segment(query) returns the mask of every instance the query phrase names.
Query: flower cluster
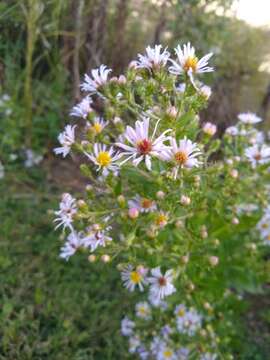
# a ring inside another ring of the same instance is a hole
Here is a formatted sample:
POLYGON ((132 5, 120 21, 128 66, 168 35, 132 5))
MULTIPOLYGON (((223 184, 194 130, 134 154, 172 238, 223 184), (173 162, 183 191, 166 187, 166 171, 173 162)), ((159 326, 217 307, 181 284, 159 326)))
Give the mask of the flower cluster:
MULTIPOLYGON (((131 299, 135 301, 135 318, 131 321, 131 311, 125 314, 121 325, 121 335, 128 337, 130 353, 143 359, 215 359, 221 354, 230 359, 230 347, 235 333, 231 319, 242 298, 237 292, 237 270, 240 278, 256 278, 256 274, 250 274, 261 262, 261 256, 254 245, 254 229, 261 208, 264 204, 265 184, 269 179, 270 148, 263 133, 253 126, 262 120, 253 113, 240 114, 236 125, 230 126, 221 140, 217 138, 218 126, 209 122, 201 124, 198 112, 207 105, 212 90, 200 81, 200 76, 214 70, 209 64, 211 52, 199 59, 190 43, 175 48, 175 57, 160 45, 147 47, 145 55, 139 54, 137 60, 131 62, 126 73, 117 77, 111 76, 112 70, 103 65, 85 75, 81 88, 87 96, 70 110, 76 124, 67 125, 58 138, 60 145, 54 152, 65 157, 71 153, 74 160, 83 160, 81 171, 88 181, 83 199, 76 199, 70 194, 64 194, 55 215, 56 228, 62 228, 66 240, 61 249, 60 257, 67 260, 76 253, 87 254, 89 262, 101 261, 116 264, 124 291, 128 290, 131 299)), ((268 221, 270 217, 268 209, 257 226, 264 241, 269 240, 268 221)))

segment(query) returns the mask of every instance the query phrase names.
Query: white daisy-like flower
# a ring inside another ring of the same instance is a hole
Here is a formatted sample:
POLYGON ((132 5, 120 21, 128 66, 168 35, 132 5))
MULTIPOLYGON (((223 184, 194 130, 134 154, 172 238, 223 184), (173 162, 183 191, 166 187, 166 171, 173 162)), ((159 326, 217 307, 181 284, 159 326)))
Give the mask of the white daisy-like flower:
POLYGON ((189 43, 183 45, 183 50, 179 44, 175 50, 176 56, 177 54, 178 62, 170 60, 173 65, 169 67, 169 71, 173 74, 178 75, 185 73, 189 75, 192 79, 192 75, 198 73, 212 72, 214 69, 208 66, 208 61, 213 56, 212 52, 206 55, 199 60, 196 56, 195 52, 195 48, 189 43))
POLYGON ((85 152, 85 155, 98 167, 96 171, 101 171, 103 176, 107 176, 108 175, 110 171, 114 173, 116 173, 118 169, 118 165, 115 163, 119 160, 120 156, 120 155, 114 151, 113 147, 108 148, 107 150, 107 146, 103 144, 95 143, 93 149, 93 153, 89 154, 90 153, 85 152))
POLYGON ((65 230, 66 226, 72 230, 73 230, 73 228, 72 224, 74 216, 77 212, 77 210, 76 199, 72 197, 69 193, 65 193, 62 195, 62 199, 59 205, 59 210, 54 212, 56 216, 54 220, 54 222, 58 223, 56 227, 56 229, 61 226, 63 226, 65 230))
POLYGON ((138 210, 139 212, 146 213, 155 211, 157 207, 155 202, 152 200, 147 198, 141 197, 139 195, 135 195, 137 196, 133 199, 128 201, 128 204, 129 208, 134 208, 138 210))
POLYGON ((270 147, 264 144, 260 145, 256 144, 252 146, 245 149, 245 155, 252 166, 254 168, 258 165, 266 164, 266 163, 270 162, 270 147))
POLYGON ((254 124, 258 123, 262 121, 262 119, 255 114, 250 112, 246 112, 248 113, 240 113, 238 116, 238 118, 242 123, 251 125, 254 124))
POLYGON ((88 122, 87 123, 87 128, 94 132, 95 135, 99 135, 103 130, 108 123, 109 122, 105 122, 101 117, 95 117, 92 121, 92 123, 88 122))
POLYGON ((227 128, 226 128, 225 132, 226 134, 231 136, 235 136, 239 135, 239 129, 235 126, 231 126, 227 128))
MULTIPOLYGON (((179 145, 173 137, 170 141, 171 145, 171 149, 164 153, 164 160, 168 160, 174 162, 176 166, 176 169, 181 168, 189 168, 201 166, 201 162, 197 158, 201 155, 201 151, 195 142, 194 143, 190 140, 185 137, 185 138, 179 141, 179 145)), ((175 173, 175 178, 177 175, 177 170, 175 173)))
POLYGON ((137 353, 139 357, 141 360, 145 360, 149 359, 150 354, 149 352, 144 345, 141 344, 138 348, 137 351, 137 353))
POLYGON ((248 139, 250 144, 255 145, 255 144, 262 145, 265 141, 265 136, 264 132, 256 130, 257 129, 253 128, 248 135, 248 139))
POLYGON ((184 304, 180 304, 177 306, 176 307, 174 312, 177 318, 179 317, 182 318, 186 315, 187 310, 185 305, 184 304))
MULTIPOLYGON (((191 308, 185 312, 183 316, 179 316, 179 309, 178 311, 176 323, 177 323, 177 328, 180 333, 186 334, 190 336, 193 336, 201 326, 202 321, 202 317, 201 316, 196 310, 191 308)), ((181 308, 180 311, 182 310, 183 311, 181 308)))
POLYGON ((158 350, 157 356, 157 360, 177 360, 176 354, 175 353, 170 346, 166 345, 163 345, 159 351, 158 350))
POLYGON ((121 273, 121 277, 125 287, 130 291, 133 292, 137 286, 141 292, 142 290, 143 292, 144 287, 147 283, 147 281, 145 277, 146 273, 145 269, 140 267, 135 268, 131 265, 128 265, 121 273))
POLYGON ((166 346, 164 345, 166 345, 164 341, 161 337, 157 336, 154 336, 153 339, 150 344, 150 348, 151 352, 153 355, 157 355, 160 350, 166 346))
POLYGON ((63 247, 61 248, 60 253, 60 258, 62 258, 66 260, 66 261, 69 260, 70 257, 74 255, 79 248, 83 248, 84 246, 84 242, 82 237, 81 236, 81 235, 74 231, 72 231, 69 235, 63 247))
POLYGON ((145 68, 150 70, 153 69, 158 69, 165 66, 170 56, 170 54, 167 50, 167 48, 163 49, 163 52, 162 49, 162 45, 155 45, 155 47, 153 48, 149 46, 146 49, 146 55, 144 55, 138 54, 137 68, 145 68))
POLYGON ((62 154, 64 158, 65 157, 68 155, 71 150, 71 148, 75 141, 75 131, 76 125, 72 126, 71 125, 67 125, 62 133, 59 134, 58 139, 59 143, 63 146, 54 149, 54 151, 57 155, 60 154, 62 154))
POLYGON ((206 122, 203 126, 202 130, 203 130, 204 133, 210 136, 212 136, 216 133, 217 129, 217 126, 214 124, 210 122, 206 122))
POLYGON ((123 336, 131 336, 133 334, 135 326, 135 323, 132 321, 127 317, 125 317, 121 322, 121 332, 123 336))
POLYGON ((71 116, 79 117, 85 119, 88 117, 89 113, 93 112, 93 110, 91 106, 92 102, 92 99, 88 96, 86 96, 81 102, 73 107, 70 113, 71 116))
POLYGON ((173 330, 170 325, 164 325, 161 329, 161 331, 160 332, 162 337, 167 338, 168 338, 171 333, 172 335, 173 330))
POLYGON ((90 248, 92 252, 96 250, 97 247, 102 246, 100 247, 104 247, 108 244, 107 243, 112 241, 112 238, 108 235, 108 231, 112 228, 109 226, 103 229, 97 224, 92 226, 88 229, 87 235, 84 239, 84 241, 85 247, 89 247, 90 248))
POLYGON ((91 76, 85 74, 84 79, 84 81, 81 85, 82 90, 85 91, 89 92, 91 94, 97 93, 99 88, 106 84, 108 81, 108 77, 110 73, 112 70, 108 68, 105 65, 101 65, 100 67, 91 71, 91 76))
POLYGON ((160 267, 157 267, 153 269, 152 268, 151 273, 152 277, 150 277, 146 280, 149 282, 150 286, 150 295, 155 296, 160 299, 164 299, 165 297, 170 295, 176 291, 175 287, 172 283, 173 279, 173 270, 167 270, 164 276, 161 272, 160 267))
POLYGON ((147 320, 151 318, 151 309, 150 305, 147 302, 143 301, 145 302, 140 302, 136 304, 135 308, 136 312, 136 315, 140 318, 147 320))
POLYGON ((180 347, 179 351, 178 349, 176 353, 177 355, 177 359, 180 360, 188 360, 190 352, 191 351, 187 348, 182 347, 181 349, 180 347))
POLYGON ((168 150, 168 146, 163 143, 171 138, 165 135, 172 130, 170 128, 164 132, 158 137, 154 140, 157 129, 158 121, 156 124, 152 136, 149 136, 149 118, 143 118, 143 121, 136 121, 135 125, 135 129, 129 126, 128 125, 124 135, 124 137, 130 145, 118 142, 116 145, 125 151, 121 154, 128 156, 122 163, 123 164, 127 161, 132 158, 133 160, 133 164, 136 166, 142 161, 144 160, 148 170, 151 170, 151 158, 153 157, 162 158, 162 154, 168 150))
POLYGON ((262 238, 264 238, 268 237, 269 234, 270 236, 270 214, 268 212, 263 215, 263 216, 257 224, 256 227, 258 231, 259 231, 262 238))
POLYGON ((134 354, 139 346, 141 345, 141 342, 139 337, 135 335, 136 336, 131 336, 129 339, 129 352, 132 354, 134 354))
POLYGON ((25 159, 24 164, 26 168, 30 168, 34 166, 39 164, 43 159, 43 156, 39 154, 37 154, 31 149, 26 149, 25 153, 26 157, 26 161, 25 159))

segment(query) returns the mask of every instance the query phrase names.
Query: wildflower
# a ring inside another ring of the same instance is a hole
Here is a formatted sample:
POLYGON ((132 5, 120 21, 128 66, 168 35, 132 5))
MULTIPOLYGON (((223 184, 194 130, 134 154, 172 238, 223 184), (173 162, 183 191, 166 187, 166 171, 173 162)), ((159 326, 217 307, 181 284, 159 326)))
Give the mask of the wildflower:
POLYGON ((138 56, 139 60, 137 62, 137 68, 145 68, 149 70, 153 69, 158 69, 165 66, 170 56, 170 54, 167 50, 167 48, 165 48, 162 52, 162 46, 160 45, 155 45, 154 49, 149 46, 146 49, 146 55, 143 55, 139 54, 138 56))
POLYGON ((110 262, 111 258, 110 255, 106 254, 104 254, 101 256, 101 260, 103 263, 107 263, 110 262))
POLYGON ((164 346, 163 345, 159 351, 158 350, 157 356, 157 360, 175 360, 177 359, 176 355, 172 349, 169 346, 165 345, 164 346))
POLYGON ((88 257, 88 261, 91 263, 94 263, 96 260, 96 255, 92 254, 91 253, 88 257))
POLYGON ((231 136, 235 136, 239 135, 239 131, 237 127, 235 126, 231 126, 227 128, 225 132, 226 134, 231 136))
POLYGON ((159 190, 156 194, 157 199, 162 200, 165 198, 165 193, 163 191, 159 190))
POLYGON ((60 258, 62 258, 66 260, 66 261, 70 259, 69 258, 75 254, 78 249, 84 247, 84 244, 83 239, 81 236, 81 235, 74 231, 72 231, 69 235, 66 242, 60 251, 60 258))
POLYGON ((248 113, 240 113, 238 116, 238 118, 242 123, 251 125, 254 124, 258 123, 262 121, 262 119, 255 114, 250 112, 246 112, 248 113))
POLYGON ((102 230, 99 224, 94 224, 88 228, 88 233, 86 237, 84 238, 85 246, 90 248, 92 252, 96 250, 99 246, 105 247, 107 243, 112 241, 112 239, 108 234, 108 233, 111 228, 112 227, 108 226, 102 230))
POLYGON ((89 113, 93 112, 93 109, 91 108, 92 100, 89 96, 86 96, 81 102, 73 107, 70 113, 71 116, 80 117, 84 119, 85 119, 88 117, 89 113))
POLYGON ((156 205, 154 201, 150 199, 146 198, 143 198, 138 195, 135 198, 135 199, 128 201, 128 204, 130 208, 134 208, 138 209, 139 212, 146 213, 151 212, 156 210, 156 205))
POLYGON ((217 129, 217 126, 216 125, 209 122, 208 122, 204 124, 203 128, 202 128, 204 133, 210 136, 212 136, 216 133, 217 129))
POLYGON ((202 319, 201 315, 194 309, 190 308, 192 309, 186 310, 183 316, 177 316, 177 321, 176 319, 177 327, 178 331, 181 333, 186 334, 190 336, 193 336, 200 327, 201 327, 202 319))
POLYGON ((138 208, 134 207, 130 207, 132 208, 129 208, 128 213, 129 218, 134 220, 135 219, 139 216, 139 212, 138 208))
POLYGON ((71 148, 75 141, 75 131, 76 125, 72 126, 71 125, 67 125, 62 133, 59 134, 58 139, 58 140, 62 146, 62 147, 55 148, 54 151, 57 154, 62 154, 64 158, 65 157, 66 157, 69 152, 70 152, 71 148))
MULTIPOLYGON (((194 143, 190 140, 185 137, 185 138, 179 141, 179 146, 176 141, 173 137, 170 141, 171 145, 171 149, 167 151, 167 152, 164 157, 164 159, 172 161, 176 164, 176 169, 185 167, 187 168, 198 167, 201 163, 197 158, 201 153, 201 152, 196 143, 194 143)), ((175 176, 176 179, 177 174, 177 170, 175 176)))
POLYGON ((145 277, 145 273, 144 269, 140 268, 133 269, 135 268, 131 265, 128 265, 121 273, 121 277, 124 283, 124 285, 128 290, 132 292, 135 290, 136 286, 140 289, 138 290, 143 291, 145 283, 146 284, 147 283, 145 277))
POLYGON ((183 304, 181 304, 177 306, 176 307, 174 312, 177 318, 179 317, 182 318, 186 315, 187 310, 185 305, 183 304))
POLYGON ((92 122, 92 124, 91 125, 88 121, 87 125, 87 129, 88 127, 95 135, 99 135, 103 130, 107 124, 109 122, 105 122, 101 117, 95 117, 92 122))
POLYGON ((133 333, 135 327, 135 323, 128 318, 126 316, 121 322, 121 332, 123 336, 131 336, 133 333))
POLYGON ((177 353, 177 359, 180 360, 188 360, 190 351, 188 348, 181 347, 183 348, 178 349, 176 355, 177 353))
POLYGON ((119 158, 119 154, 114 154, 114 150, 111 146, 107 151, 107 149, 106 145, 102 144, 95 143, 94 146, 92 155, 85 152, 85 154, 94 164, 98 166, 97 171, 102 171, 102 176, 107 176, 109 173, 109 171, 116 172, 118 168, 118 166, 116 162, 119 158))
POLYGON ((129 156, 121 163, 123 164, 127 161, 132 158, 133 160, 133 164, 136 166, 142 161, 144 160, 148 170, 151 170, 151 157, 156 157, 161 158, 162 154, 169 148, 163 143, 170 138, 164 135, 172 130, 169 129, 162 133, 159 137, 154 140, 155 135, 157 130, 158 122, 156 123, 154 131, 151 137, 149 137, 149 118, 144 118, 143 121, 136 121, 135 125, 135 129, 129 126, 127 128, 124 137, 130 145, 125 144, 120 142, 116 143, 117 146, 124 150, 123 155, 129 156))
POLYGON ((33 150, 29 149, 26 149, 26 159, 24 163, 25 167, 28 168, 35 166, 33 165, 37 165, 42 161, 43 157, 44 156, 36 154, 33 150))
POLYGON ((269 147, 264 144, 260 146, 257 144, 247 148, 245 151, 245 155, 253 168, 254 168, 258 165, 265 164, 269 162, 270 160, 270 147, 269 147))
POLYGON ((137 336, 131 336, 129 339, 129 352, 132 354, 134 354, 139 346, 140 346, 141 343, 139 337, 137 336))
POLYGON ((175 50, 177 57, 178 62, 174 61, 175 60, 170 60, 173 65, 169 67, 169 71, 173 74, 178 75, 185 73, 189 75, 192 81, 192 76, 197 73, 212 72, 214 69, 208 66, 208 62, 210 58, 211 58, 213 54, 209 53, 199 60, 195 54, 195 48, 190 45, 192 44, 188 43, 183 45, 183 50, 179 44, 175 50))
POLYGON ((74 216, 77 212, 76 199, 72 197, 69 193, 65 193, 62 195, 62 199, 59 205, 59 210, 54 212, 56 216, 54 222, 58 222, 56 229, 61 226, 62 226, 63 224, 64 228, 69 227, 72 231, 73 227, 72 224, 74 216))
POLYGON ((199 88, 199 92, 201 95, 202 96, 207 100, 209 99, 212 93, 212 91, 210 87, 206 85, 204 85, 199 88))
POLYGON ((161 228, 165 227, 167 225, 168 221, 168 215, 166 213, 162 212, 161 212, 159 213, 158 213, 155 219, 155 221, 156 225, 160 227, 161 228))
POLYGON ((89 92, 91 94, 97 93, 100 87, 101 87, 107 83, 109 74, 112 70, 108 68, 104 65, 101 65, 100 67, 91 71, 91 76, 85 74, 84 79, 84 81, 81 85, 82 90, 85 91, 89 92))
POLYGON ((186 196, 187 195, 182 195, 180 199, 180 203, 185 206, 186 206, 190 205, 191 201, 190 197, 186 196))
POLYGON ((136 310, 136 315, 140 318, 147 320, 151 318, 151 309, 148 303, 146 302, 140 302, 138 303, 137 303, 135 308, 136 310))
POLYGON ((148 277, 148 281, 151 285, 150 286, 150 295, 155 296, 159 299, 163 299, 165 297, 170 295, 176 291, 176 290, 172 283, 173 277, 173 270, 167 270, 165 274, 163 276, 160 269, 160 267, 157 267, 153 269, 152 268, 151 273, 152 277, 148 277))

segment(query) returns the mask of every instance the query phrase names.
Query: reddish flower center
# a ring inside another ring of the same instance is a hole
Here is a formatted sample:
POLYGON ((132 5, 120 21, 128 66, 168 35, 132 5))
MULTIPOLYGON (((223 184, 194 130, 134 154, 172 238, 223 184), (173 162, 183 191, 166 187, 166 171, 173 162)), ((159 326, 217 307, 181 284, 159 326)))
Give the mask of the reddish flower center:
POLYGON ((262 157, 260 153, 256 153, 258 154, 255 154, 254 158, 257 162, 258 161, 262 159, 262 157))
POLYGON ((175 153, 175 158, 176 162, 180 164, 180 165, 184 165, 187 162, 188 158, 188 154, 186 152, 182 151, 179 151, 175 153))
POLYGON ((142 198, 141 205, 144 209, 149 209, 152 205, 152 201, 148 199, 144 198, 143 200, 142 198))
POLYGON ((160 277, 158 280, 159 285, 162 286, 166 286, 167 282, 166 278, 164 277, 160 277))
POLYGON ((144 139, 140 141, 137 144, 137 148, 140 153, 140 154, 144 155, 149 153, 152 149, 152 144, 148 139, 144 139))

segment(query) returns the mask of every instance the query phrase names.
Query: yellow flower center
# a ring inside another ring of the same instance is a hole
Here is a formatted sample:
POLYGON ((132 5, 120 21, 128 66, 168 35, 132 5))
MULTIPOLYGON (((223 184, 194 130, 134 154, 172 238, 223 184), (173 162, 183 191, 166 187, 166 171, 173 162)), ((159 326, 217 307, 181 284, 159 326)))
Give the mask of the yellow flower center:
POLYGON ((176 152, 174 156, 175 156, 175 159, 178 164, 183 165, 187 162, 188 158, 188 154, 186 152, 182 151, 177 151, 179 152, 176 152))
POLYGON ((268 224, 267 223, 263 223, 262 226, 263 230, 264 229, 268 228, 268 224))
POLYGON ((102 125, 98 123, 94 123, 93 128, 96 134, 97 134, 101 133, 102 129, 102 125))
POLYGON ((171 350, 170 349, 166 349, 163 353, 163 356, 166 358, 168 358, 172 357, 173 354, 171 350))
POLYGON ((139 310, 139 312, 143 315, 147 314, 146 313, 146 309, 144 307, 140 307, 139 310))
POLYGON ((178 310, 178 315, 179 317, 183 317, 185 314, 185 310, 182 308, 178 310))
POLYGON ((98 155, 96 159, 96 160, 100 166, 104 167, 108 166, 111 162, 111 157, 109 153, 105 151, 101 151, 98 155))
POLYGON ((159 214, 156 219, 156 224, 159 225, 163 225, 167 223, 167 216, 164 214, 159 214))
POLYGON ((191 69, 192 69, 193 72, 196 72, 198 62, 198 58, 194 56, 195 57, 188 57, 185 62, 183 66, 184 70, 187 71, 191 69))
POLYGON ((132 271, 130 274, 130 280, 135 284, 141 283, 140 282, 142 278, 142 276, 136 271, 132 271))

